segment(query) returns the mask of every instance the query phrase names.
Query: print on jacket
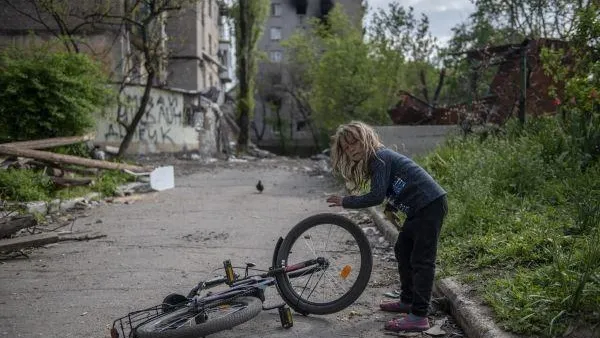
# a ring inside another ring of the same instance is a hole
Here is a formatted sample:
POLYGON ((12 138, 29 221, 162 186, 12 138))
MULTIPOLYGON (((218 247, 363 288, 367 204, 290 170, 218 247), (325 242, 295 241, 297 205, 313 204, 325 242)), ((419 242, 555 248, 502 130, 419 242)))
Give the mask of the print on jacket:
POLYGON ((396 209, 405 213, 409 213, 408 212, 410 208, 406 205, 402 203, 396 202, 401 199, 399 198, 401 194, 401 193, 407 183, 399 177, 396 177, 392 185, 392 193, 389 199, 393 207, 397 208, 396 209))

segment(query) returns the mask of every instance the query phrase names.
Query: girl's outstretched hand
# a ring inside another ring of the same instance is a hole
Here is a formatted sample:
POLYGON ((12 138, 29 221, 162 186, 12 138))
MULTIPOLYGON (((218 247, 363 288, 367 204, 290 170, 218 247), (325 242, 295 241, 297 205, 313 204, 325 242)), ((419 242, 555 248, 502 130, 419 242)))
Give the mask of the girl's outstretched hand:
POLYGON ((332 195, 327 198, 327 203, 330 203, 329 207, 342 206, 342 201, 343 197, 336 195, 332 195))

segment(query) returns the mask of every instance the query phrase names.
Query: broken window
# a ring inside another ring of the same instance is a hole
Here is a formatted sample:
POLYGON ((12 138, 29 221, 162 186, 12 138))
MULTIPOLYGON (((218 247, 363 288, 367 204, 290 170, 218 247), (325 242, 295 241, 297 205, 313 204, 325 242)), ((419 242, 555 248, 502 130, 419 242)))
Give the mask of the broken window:
POLYGON ((271 4, 271 15, 274 16, 281 16, 282 12, 282 9, 281 4, 275 3, 273 4, 271 4))
POLYGON ((333 0, 321 0, 320 3, 320 19, 323 21, 327 20, 327 16, 334 6, 334 4, 333 0))
POLYGON ((305 131, 308 126, 308 121, 306 120, 298 120, 300 121, 296 121, 296 131, 305 131))
POLYGON ((295 5, 296 9, 296 14, 299 15, 306 15, 307 12, 308 2, 307 0, 294 0, 295 5))
POLYGON ((270 32, 270 36, 271 40, 276 41, 282 40, 281 39, 281 28, 279 27, 271 27, 270 32))
POLYGON ((282 52, 280 51, 270 51, 269 55, 271 63, 272 62, 278 63, 282 61, 282 52))

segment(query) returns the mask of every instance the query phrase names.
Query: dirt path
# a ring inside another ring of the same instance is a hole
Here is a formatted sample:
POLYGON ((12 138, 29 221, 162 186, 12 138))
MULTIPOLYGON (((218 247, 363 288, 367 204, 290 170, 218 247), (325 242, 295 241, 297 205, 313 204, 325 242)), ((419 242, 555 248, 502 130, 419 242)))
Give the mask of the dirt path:
MULTIPOLYGON (((317 162, 308 160, 272 159, 258 162, 215 164, 204 166, 189 161, 176 164, 176 188, 159 193, 151 193, 130 198, 128 203, 114 203, 88 209, 73 225, 74 231, 97 230, 108 236, 88 242, 63 242, 32 251, 29 258, 2 260, 0 267, 0 337, 108 337, 108 327, 112 320, 130 311, 158 303, 170 292, 186 293, 198 281, 220 267, 224 258, 240 263, 251 261, 264 268, 268 268, 276 240, 302 219, 319 212, 342 211, 330 209, 324 201, 326 194, 338 189, 331 179, 318 170, 317 162), (258 195, 254 187, 259 178, 264 182, 265 191, 258 195)), ((377 310, 383 292, 396 288, 396 269, 387 243, 381 243, 377 233, 370 229, 369 234, 374 247, 375 265, 369 287, 354 305, 335 315, 304 317, 296 314, 294 327, 289 331, 279 327, 277 310, 265 311, 253 320, 214 337, 282 337, 295 336, 318 337, 382 337, 384 321, 393 317, 377 310)), ((373 226, 363 213, 351 213, 365 228, 373 226)), ((449 332, 446 337, 461 335, 450 323, 443 327, 449 332)), ((267 303, 279 302, 275 291, 267 294, 267 303)), ((435 319, 446 318, 441 312, 435 319)))

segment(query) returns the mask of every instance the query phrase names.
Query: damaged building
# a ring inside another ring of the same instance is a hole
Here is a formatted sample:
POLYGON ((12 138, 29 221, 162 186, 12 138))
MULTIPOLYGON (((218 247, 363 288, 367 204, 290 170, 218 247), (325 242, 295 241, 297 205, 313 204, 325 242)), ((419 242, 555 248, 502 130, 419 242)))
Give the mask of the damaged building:
MULTIPOLYGON (((290 75, 285 72, 282 65, 286 57, 282 42, 291 37, 296 30, 308 28, 308 23, 311 18, 326 20, 329 12, 337 5, 341 5, 344 11, 356 25, 361 25, 365 12, 363 0, 272 0, 269 14, 264 32, 258 44, 258 49, 266 54, 268 60, 260 63, 257 82, 267 82, 274 85, 280 85, 284 83, 290 83, 290 75)), ((305 117, 289 95, 282 95, 276 98, 261 97, 257 94, 254 117, 250 132, 252 141, 264 148, 276 151, 280 144, 280 139, 285 138, 292 151, 313 146, 314 142, 305 117), (273 99, 278 105, 272 104, 273 99), (282 131, 287 135, 281 135, 282 131)))
MULTIPOLYGON (((510 117, 537 116, 556 113, 555 98, 549 94, 550 86, 556 86, 559 93, 562 89, 560 83, 555 83, 551 77, 545 73, 541 58, 542 48, 568 50, 569 44, 564 41, 549 39, 526 39, 522 43, 502 45, 467 51, 462 53, 470 64, 469 85, 469 97, 465 100, 446 105, 436 105, 425 101, 408 92, 401 92, 399 102, 388 112, 394 124, 405 125, 457 124, 467 119, 474 123, 491 123, 500 124, 510 117), (495 70, 485 95, 478 95, 477 89, 483 80, 481 75, 488 70, 495 70)), ((568 57, 562 61, 568 62, 568 57)))

